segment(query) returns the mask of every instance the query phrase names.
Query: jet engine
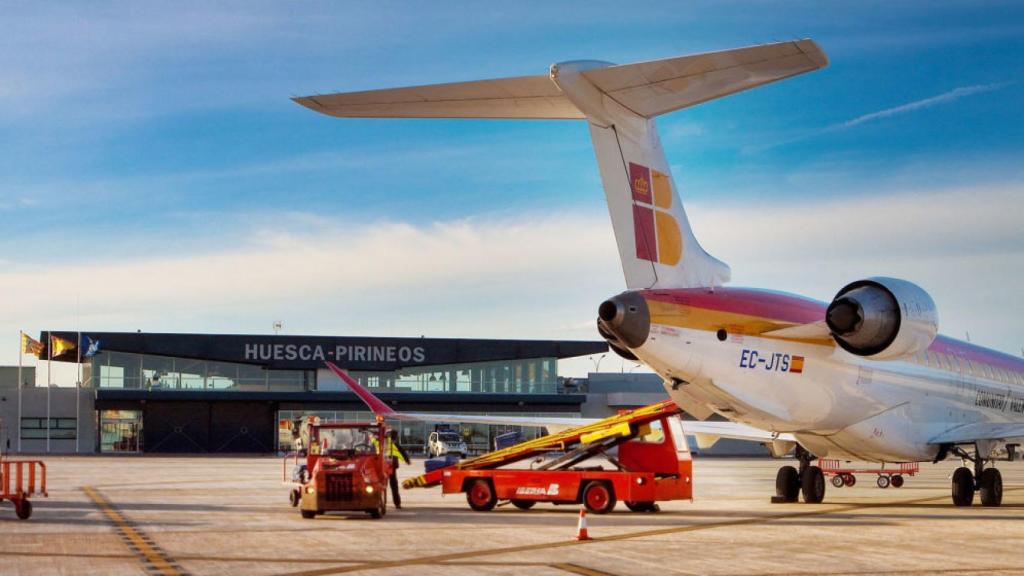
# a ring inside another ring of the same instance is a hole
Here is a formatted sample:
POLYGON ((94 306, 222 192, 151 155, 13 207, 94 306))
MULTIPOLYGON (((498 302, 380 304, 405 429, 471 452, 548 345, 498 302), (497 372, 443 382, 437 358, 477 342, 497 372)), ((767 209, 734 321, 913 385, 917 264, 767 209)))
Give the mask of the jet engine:
POLYGON ((925 290, 910 282, 894 278, 876 277, 851 283, 839 291, 827 309, 826 322, 833 337, 839 346, 852 354, 878 360, 892 360, 914 355, 927 349, 936 337, 938 330, 938 314, 933 300, 925 290))

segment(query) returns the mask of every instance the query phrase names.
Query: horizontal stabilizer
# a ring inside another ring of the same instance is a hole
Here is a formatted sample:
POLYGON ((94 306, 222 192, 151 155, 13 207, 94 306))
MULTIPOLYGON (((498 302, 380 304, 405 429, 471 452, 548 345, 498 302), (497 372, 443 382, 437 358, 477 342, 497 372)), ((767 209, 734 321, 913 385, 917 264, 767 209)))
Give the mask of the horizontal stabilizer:
POLYGON ((529 119, 583 119, 584 115, 570 102, 548 75, 507 78, 322 95, 293 98, 295 102, 321 113, 338 117, 456 118, 529 119))
POLYGON ((676 110, 825 67, 828 63, 828 58, 813 40, 804 40, 769 44, 588 70, 581 72, 583 76, 609 97, 638 115, 650 118, 676 110))
MULTIPOLYGON (((799 40, 622 65, 593 62, 581 74, 602 93, 637 115, 648 118, 824 67, 829 62, 823 51, 811 40, 799 40)), ((526 119, 583 119, 587 116, 573 104, 549 75, 538 75, 298 97, 294 101, 315 111, 337 117, 456 118, 526 119)))

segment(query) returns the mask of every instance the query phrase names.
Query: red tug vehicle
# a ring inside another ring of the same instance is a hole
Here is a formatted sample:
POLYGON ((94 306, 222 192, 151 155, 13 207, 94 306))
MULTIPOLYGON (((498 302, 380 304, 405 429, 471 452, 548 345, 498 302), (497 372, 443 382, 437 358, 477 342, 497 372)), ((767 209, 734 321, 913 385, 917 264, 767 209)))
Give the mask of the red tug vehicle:
POLYGON ((290 493, 290 504, 298 507, 303 518, 310 519, 330 511, 362 511, 377 519, 386 515, 388 478, 392 471, 391 463, 385 456, 388 429, 381 418, 375 423, 322 422, 316 417, 311 417, 302 423, 298 450, 284 460, 285 480, 289 482, 287 464, 292 462, 291 483, 295 484, 290 493))
POLYGON ((634 512, 658 512, 657 501, 692 499, 692 461, 679 418, 680 410, 672 401, 664 401, 585 425, 573 428, 460 462, 404 481, 404 488, 441 486, 444 494, 465 492, 469 506, 476 511, 490 511, 501 501, 509 501, 519 509, 528 510, 538 502, 561 504, 583 504, 591 513, 609 513, 620 499, 634 512), (606 469, 599 465, 582 465, 588 460, 602 455, 615 469, 606 469), (505 468, 534 458, 535 468, 505 468), (544 455, 556 455, 545 460, 544 455))

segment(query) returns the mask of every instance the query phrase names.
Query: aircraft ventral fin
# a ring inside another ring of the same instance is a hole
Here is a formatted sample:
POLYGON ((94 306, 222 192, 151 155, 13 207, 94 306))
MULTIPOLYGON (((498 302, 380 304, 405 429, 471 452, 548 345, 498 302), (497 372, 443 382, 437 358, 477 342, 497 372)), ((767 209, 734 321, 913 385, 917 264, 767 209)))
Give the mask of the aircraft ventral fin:
MULTIPOLYGON (((580 73, 598 90, 625 108, 642 117, 649 118, 824 67, 829 63, 827 57, 813 40, 798 40, 621 65, 599 62, 585 62, 588 68, 580 73)), ((294 101, 317 112, 337 117, 460 118, 527 119, 583 119, 587 116, 567 97, 549 75, 539 75, 296 97, 294 101)))

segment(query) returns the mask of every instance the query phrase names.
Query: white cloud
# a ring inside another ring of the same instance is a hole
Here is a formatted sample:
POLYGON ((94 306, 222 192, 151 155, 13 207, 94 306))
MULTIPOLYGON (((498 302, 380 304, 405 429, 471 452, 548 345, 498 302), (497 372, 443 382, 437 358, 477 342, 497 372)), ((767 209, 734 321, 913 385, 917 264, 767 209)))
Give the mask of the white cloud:
MULTIPOLYGON (((273 320, 284 319, 286 333, 596 339, 593 321, 597 304, 624 288, 608 217, 596 207, 583 213, 519 214, 513 217, 492 216, 420 225, 405 222, 356 223, 303 214, 286 215, 243 238, 210 238, 208 250, 189 257, 156 254, 149 259, 125 261, 89 260, 88 249, 76 264, 8 262, 0 274, 0 334, 10 334, 10 347, 0 346, 0 363, 13 363, 16 330, 68 329, 267 333, 273 320)), ((940 307, 944 332, 960 337, 969 329, 975 342, 1014 352, 1024 340, 1018 321, 1023 311, 1016 287, 1024 283, 1024 230, 1017 221, 1024 185, 1011 184, 930 193, 906 192, 814 202, 789 200, 754 210, 744 205, 689 205, 689 216, 706 250, 732 265, 735 285, 769 287, 828 300, 844 283, 871 275, 893 275, 916 281, 932 293, 940 307)))
POLYGON ((834 131, 848 128, 868 122, 934 106, 939 104, 951 102, 975 94, 993 91, 1008 85, 1004 83, 997 83, 995 84, 975 85, 956 88, 947 92, 931 97, 922 99, 901 105, 862 115, 852 119, 833 126, 828 127, 823 131, 834 131))
POLYGON ((870 113, 866 113, 851 119, 837 123, 791 138, 778 142, 761 146, 750 147, 748 151, 762 151, 855 127, 867 123, 955 101, 971 95, 994 91, 1010 85, 1010 83, 993 83, 958 87, 938 95, 921 99, 870 113))

